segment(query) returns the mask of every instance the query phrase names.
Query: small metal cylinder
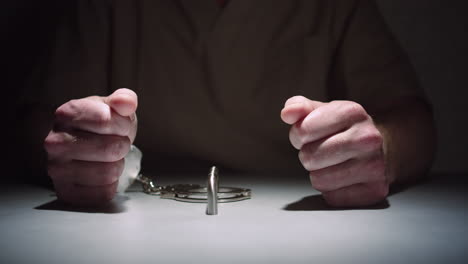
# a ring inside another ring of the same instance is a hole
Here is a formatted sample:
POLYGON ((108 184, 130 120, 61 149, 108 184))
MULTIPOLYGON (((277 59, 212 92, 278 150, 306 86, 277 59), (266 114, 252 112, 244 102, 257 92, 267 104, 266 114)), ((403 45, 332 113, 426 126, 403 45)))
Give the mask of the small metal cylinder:
POLYGON ((218 170, 214 165, 210 170, 208 178, 207 187, 207 205, 206 214, 209 215, 217 215, 218 213, 218 193, 219 185, 218 181, 219 179, 218 174, 218 170))

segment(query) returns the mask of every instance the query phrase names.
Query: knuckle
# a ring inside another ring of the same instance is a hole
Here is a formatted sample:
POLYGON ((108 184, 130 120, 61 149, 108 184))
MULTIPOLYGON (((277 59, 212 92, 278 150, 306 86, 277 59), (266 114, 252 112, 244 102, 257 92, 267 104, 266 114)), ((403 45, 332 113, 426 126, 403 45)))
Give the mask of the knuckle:
POLYGON ((289 139, 294 148, 296 148, 298 151, 302 146, 303 145, 300 135, 299 137, 299 132, 297 126, 294 126, 290 129, 289 134, 289 139))
MULTIPOLYGON (((298 130, 298 134, 302 139, 306 139, 309 134, 314 132, 315 127, 315 123, 314 123, 309 120, 303 119, 305 120, 303 120, 297 124, 298 130)), ((320 109, 316 109, 314 114, 317 116, 321 115, 321 113, 320 109)))
POLYGON ((308 153, 307 149, 301 149, 298 154, 299 159, 304 168, 308 171, 313 171, 315 167, 314 165, 314 161, 310 153, 308 153))
POLYGON ((322 168, 321 166, 321 162, 322 162, 325 156, 325 154, 321 151, 317 149, 319 145, 318 145, 314 143, 309 143, 304 145, 303 146, 299 153, 299 157, 301 162, 306 170, 311 171, 315 171, 322 168))
POLYGON ((326 179, 317 174, 311 173, 309 173, 312 186, 318 191, 324 193, 322 192, 327 192, 332 191, 332 190, 326 179))
POLYGON ((326 148, 322 148, 321 152, 325 155, 329 156, 336 155, 340 155, 345 151, 346 151, 349 146, 351 143, 351 139, 348 137, 336 137, 327 141, 326 140, 327 144, 326 148))
POLYGON ((125 157, 125 156, 128 152, 130 148, 130 141, 128 137, 112 136, 108 136, 109 139, 106 145, 104 150, 105 154, 111 162, 120 160, 125 157))
POLYGON ((357 138, 358 143, 364 150, 368 150, 370 151, 378 149, 380 149, 383 143, 383 139, 381 134, 380 134, 376 128, 370 128, 372 129, 367 129, 362 132, 361 136, 357 138))
POLYGON ((111 183, 109 179, 111 179, 115 173, 115 169, 112 162, 103 162, 99 167, 99 175, 103 175, 101 176, 105 179, 104 184, 109 184, 111 183))
POLYGON ((57 108, 55 112, 55 116, 57 120, 67 120, 71 119, 79 113, 80 105, 79 100, 75 99, 73 99, 64 104, 57 108))
POLYGON ((69 104, 72 102, 70 101, 58 107, 55 111, 55 117, 60 119, 61 118, 68 117, 70 114, 69 107, 70 109, 69 104))
POLYGON ((100 174, 101 174, 103 178, 103 183, 101 184, 107 185, 115 183, 119 178, 123 170, 123 159, 120 160, 115 162, 107 162, 102 164, 100 174))
POLYGON ((360 104, 353 102, 347 102, 341 106, 341 114, 348 120, 356 122, 356 121, 363 120, 367 118, 367 114, 365 110, 360 104))
POLYGON ((50 135, 46 137, 43 143, 43 146, 45 150, 47 153, 48 154, 54 153, 58 142, 55 140, 50 136, 50 135))
POLYGON ((105 131, 109 130, 112 124, 112 118, 110 114, 107 114, 101 111, 96 111, 93 116, 92 115, 94 125, 98 127, 100 130, 105 131))
POLYGON ((58 134, 51 131, 48 136, 44 139, 43 143, 43 147, 47 154, 50 156, 61 153, 63 150, 65 144, 65 140, 64 137, 63 137, 58 134))

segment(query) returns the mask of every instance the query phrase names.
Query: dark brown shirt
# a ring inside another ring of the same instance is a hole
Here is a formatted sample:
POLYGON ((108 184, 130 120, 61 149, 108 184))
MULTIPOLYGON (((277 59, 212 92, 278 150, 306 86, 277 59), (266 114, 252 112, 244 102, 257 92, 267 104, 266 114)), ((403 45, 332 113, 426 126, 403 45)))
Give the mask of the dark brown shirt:
POLYGON ((197 160, 241 170, 286 170, 301 169, 296 150, 290 146, 288 135, 289 127, 282 123, 279 115, 285 101, 291 96, 302 95, 314 100, 327 101, 338 99, 355 101, 363 105, 371 115, 407 97, 422 97, 409 62, 385 24, 374 2, 369 0, 233 0, 222 10, 214 0, 112 0, 77 1, 70 15, 65 16, 58 31, 53 55, 41 66, 48 65, 44 90, 31 98, 57 105, 68 100, 96 94, 105 95, 120 87, 127 87, 136 91, 139 97, 139 129, 136 143, 144 152, 144 167, 193 166, 182 161, 197 160))

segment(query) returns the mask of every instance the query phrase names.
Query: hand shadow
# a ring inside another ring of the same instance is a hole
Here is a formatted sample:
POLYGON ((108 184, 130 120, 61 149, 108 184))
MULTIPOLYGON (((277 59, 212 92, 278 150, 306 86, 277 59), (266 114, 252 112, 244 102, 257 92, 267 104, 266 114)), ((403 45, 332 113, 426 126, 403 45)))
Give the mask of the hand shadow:
POLYGON ((73 206, 65 203, 57 199, 54 200, 36 207, 33 209, 40 210, 64 211, 69 212, 92 213, 98 213, 111 214, 122 213, 127 210, 124 205, 125 201, 129 200, 128 196, 118 195, 107 204, 103 206, 93 207, 89 207, 73 206))
POLYGON ((377 204, 371 206, 361 207, 346 207, 342 208, 329 206, 325 201, 322 195, 310 195, 312 196, 307 196, 295 202, 286 205, 282 210, 291 211, 333 211, 356 210, 378 210, 385 209, 391 207, 387 199, 377 204))
MULTIPOLYGON (((349 207, 342 208, 329 206, 325 201, 322 195, 317 194, 305 197, 295 202, 288 204, 282 208, 283 210, 290 211, 332 211, 355 210, 380 210, 389 208, 390 206, 387 198, 381 202, 371 206, 361 207, 349 207)), ((414 187, 430 183, 442 178, 436 174, 432 174, 427 177, 420 177, 415 180, 408 182, 404 184, 400 184, 391 186, 390 190, 389 197, 406 191, 414 187)), ((457 179, 465 179, 465 177, 460 177, 457 179)))

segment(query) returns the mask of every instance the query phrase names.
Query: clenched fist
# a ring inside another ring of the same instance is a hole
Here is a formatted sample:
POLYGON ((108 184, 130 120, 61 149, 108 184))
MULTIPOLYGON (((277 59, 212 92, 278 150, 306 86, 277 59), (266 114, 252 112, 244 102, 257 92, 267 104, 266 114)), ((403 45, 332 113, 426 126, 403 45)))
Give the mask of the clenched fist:
POLYGON ((303 166, 310 174, 310 179, 313 187, 322 193, 325 200, 332 206, 346 207, 371 205, 383 200, 388 194, 390 180, 386 177, 382 135, 376 127, 372 119, 367 113, 362 106, 354 102, 348 101, 334 101, 327 103, 313 101, 301 96, 297 96, 289 99, 281 113, 282 120, 286 123, 292 125, 289 136, 292 144, 299 152, 299 158, 303 166))
POLYGON ((136 134, 137 128, 137 121, 135 112, 138 104, 137 95, 129 89, 120 89, 107 97, 101 97, 95 96, 69 101, 58 108, 55 113, 54 127, 49 133, 44 142, 44 146, 48 155, 48 174, 52 179, 59 199, 73 205, 84 206, 101 205, 106 203, 114 197, 120 176, 124 168, 124 158, 128 152, 136 134))

